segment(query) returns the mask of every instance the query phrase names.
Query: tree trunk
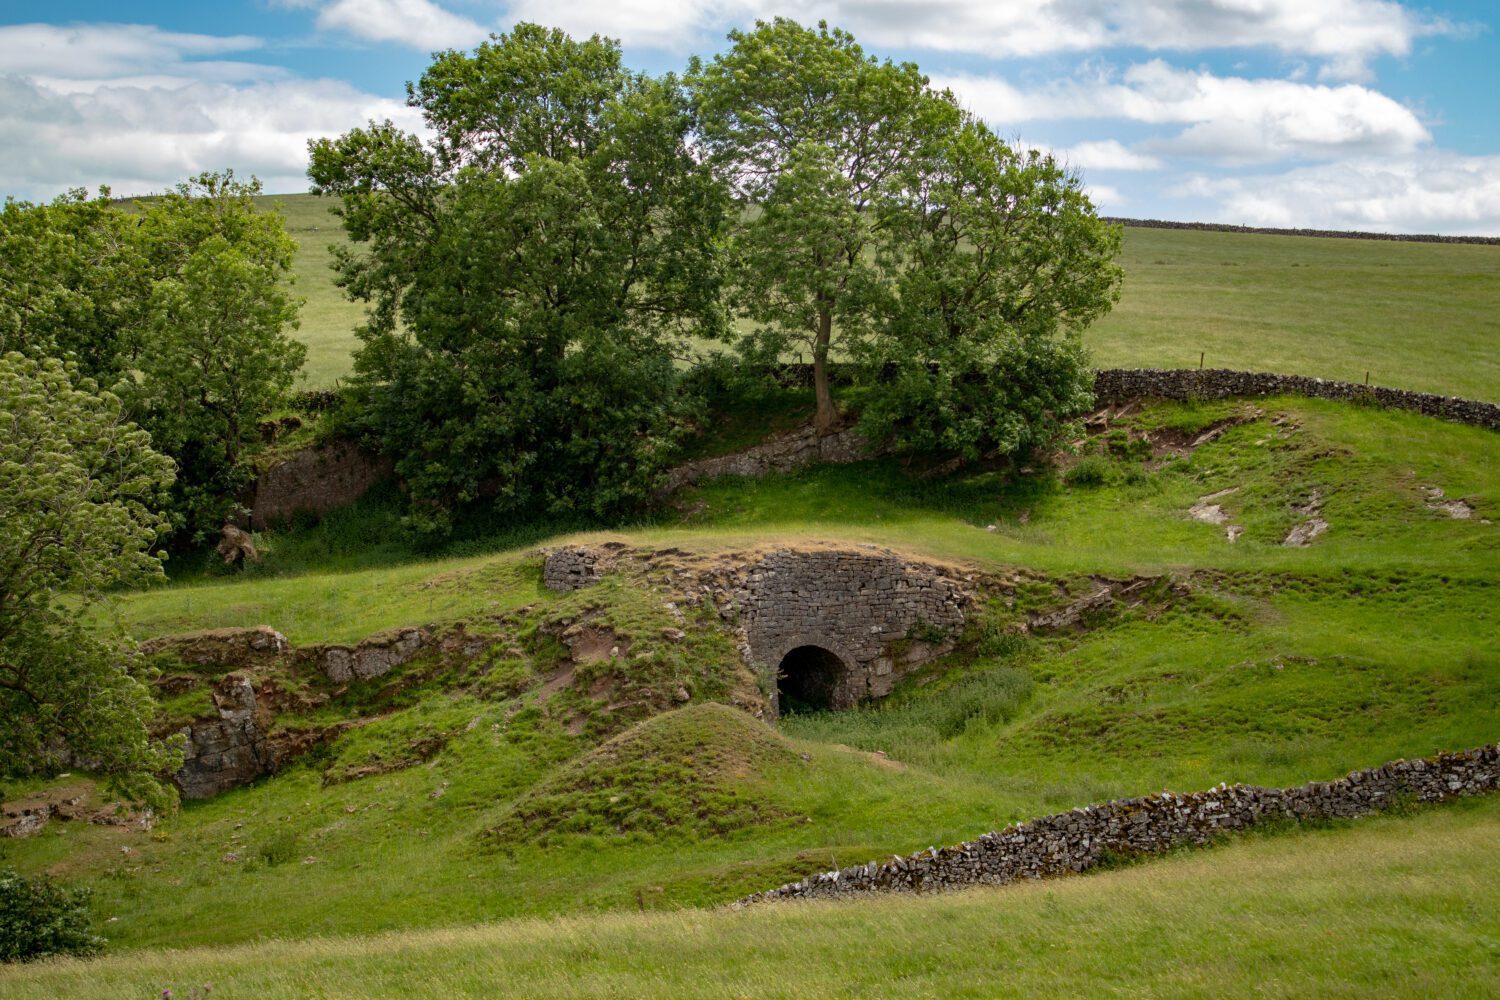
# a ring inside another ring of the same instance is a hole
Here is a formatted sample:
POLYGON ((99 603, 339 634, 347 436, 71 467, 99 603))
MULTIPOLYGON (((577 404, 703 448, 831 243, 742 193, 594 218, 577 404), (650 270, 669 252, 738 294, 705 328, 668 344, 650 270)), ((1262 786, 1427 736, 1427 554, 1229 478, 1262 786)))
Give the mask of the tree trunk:
POLYGON ((832 400, 829 382, 827 358, 831 336, 832 316, 830 311, 820 312, 818 329, 813 351, 814 384, 816 400, 815 428, 820 435, 831 432, 837 418, 837 413, 832 400))

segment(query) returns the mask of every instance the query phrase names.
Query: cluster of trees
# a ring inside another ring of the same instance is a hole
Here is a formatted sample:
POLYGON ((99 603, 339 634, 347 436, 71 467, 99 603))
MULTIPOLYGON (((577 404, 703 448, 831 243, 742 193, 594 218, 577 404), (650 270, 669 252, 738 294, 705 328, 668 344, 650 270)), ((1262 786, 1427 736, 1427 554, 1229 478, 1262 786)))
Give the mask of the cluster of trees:
MULTIPOLYGON (((830 359, 849 360, 868 382, 860 418, 867 435, 912 451, 1008 455, 1045 445, 1090 402, 1080 331, 1118 297, 1118 231, 1100 222, 1077 177, 1046 155, 1014 150, 911 65, 868 57, 847 32, 780 19, 732 33, 725 53, 657 78, 626 69, 617 43, 524 24, 467 52, 443 51, 408 92, 430 130, 426 139, 381 122, 309 145, 314 190, 336 196, 352 245, 335 260, 346 293, 370 304, 342 417, 392 457, 410 490, 412 527, 441 537, 463 509, 482 503, 503 515, 616 515, 648 497, 713 381, 690 369, 707 344, 734 344, 746 372, 801 345, 812 357, 820 430, 841 419, 830 388, 830 359)), ((89 606, 111 588, 160 575, 163 538, 201 538, 219 527, 247 480, 262 418, 284 402, 306 351, 288 336, 299 306, 286 287, 294 248, 277 215, 254 210, 257 183, 206 173, 165 196, 125 206, 76 192, 47 205, 6 202, 0 228, 0 774, 85 765, 111 775, 136 798, 161 793, 152 776, 172 767, 179 749, 146 736, 151 698, 118 645, 85 626, 89 606)))
POLYGON ((305 347, 291 337, 300 303, 287 287, 295 246, 278 214, 258 211, 251 199, 260 192, 259 181, 242 182, 226 172, 201 174, 167 194, 126 204, 109 199, 107 188, 94 199, 79 189, 47 205, 7 200, 0 212, 0 352, 69 360, 78 375, 107 388, 121 400, 126 415, 150 434, 152 446, 175 462, 176 476, 165 510, 174 534, 199 540, 220 526, 250 475, 249 457, 260 443, 258 422, 284 403, 305 358, 305 347))
POLYGON ((336 262, 346 292, 373 306, 354 365, 352 419, 396 461, 412 492, 414 525, 441 531, 455 509, 482 499, 505 513, 619 512, 646 497, 697 399, 682 363, 706 342, 733 343, 747 363, 774 361, 800 345, 812 358, 820 430, 840 420, 829 381, 830 358, 843 357, 866 374, 864 431, 905 450, 1008 454, 1048 444, 1090 401, 1090 382, 1078 334, 1119 295, 1118 230, 1100 222, 1077 177, 1043 154, 1015 151, 910 64, 876 60, 843 31, 779 19, 731 34, 727 52, 655 79, 625 69, 617 43, 523 24, 469 52, 443 51, 408 92, 431 132, 430 141, 382 122, 309 144, 314 190, 337 197, 354 246, 336 262))
POLYGON ((7 201, 0 213, 0 775, 25 775, 81 766, 105 775, 129 797, 164 805, 172 796, 156 777, 181 762, 180 740, 149 738, 154 701, 122 638, 102 635, 89 623, 91 610, 110 590, 161 576, 165 543, 200 538, 220 526, 248 479, 260 420, 284 402, 306 350, 289 336, 298 309, 286 283, 295 247, 277 214, 256 211, 252 199, 260 187, 225 174, 203 174, 166 195, 127 205, 75 191, 47 205, 7 201))

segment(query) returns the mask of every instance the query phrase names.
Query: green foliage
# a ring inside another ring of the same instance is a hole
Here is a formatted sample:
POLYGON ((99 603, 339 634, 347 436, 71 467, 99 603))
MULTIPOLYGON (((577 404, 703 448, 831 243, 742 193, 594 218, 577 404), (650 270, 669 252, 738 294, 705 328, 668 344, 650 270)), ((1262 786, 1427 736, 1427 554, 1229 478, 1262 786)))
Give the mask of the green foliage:
POLYGON ((752 211, 743 214, 733 236, 737 305, 758 328, 745 347, 751 356, 779 355, 792 343, 806 346, 814 363, 818 426, 825 429, 836 420, 827 374, 830 349, 850 349, 868 334, 884 280, 873 252, 885 205, 909 169, 914 145, 935 123, 957 114, 950 97, 932 93, 914 63, 881 62, 867 56, 849 33, 820 24, 816 32, 783 17, 730 33, 731 48, 706 64, 694 58, 689 75, 705 144, 717 168, 752 211))
POLYGON ((136 346, 135 333, 142 321, 150 278, 136 231, 135 220, 114 207, 106 187, 92 200, 79 188, 43 206, 7 199, 0 211, 0 352, 17 351, 33 357, 72 357, 84 374, 111 384, 136 346))
POLYGON ((278 832, 261 844, 256 853, 257 857, 268 866, 275 866, 285 864, 296 859, 298 852, 298 842, 294 832, 282 830, 278 832))
POLYGON ((1064 473, 1063 480, 1068 487, 1081 488, 1090 488, 1103 486, 1110 482, 1113 477, 1112 463, 1104 455, 1084 455, 1064 473))
POLYGON ((447 531, 454 509, 481 504, 505 514, 542 511, 600 516, 631 508, 649 493, 680 435, 683 410, 673 361, 688 336, 717 337, 723 330, 715 240, 726 210, 720 187, 693 156, 691 111, 675 79, 635 77, 621 68, 617 44, 596 38, 577 43, 558 31, 523 25, 468 54, 441 54, 411 93, 437 137, 431 148, 387 123, 312 143, 310 174, 320 192, 341 196, 346 229, 369 253, 340 256, 341 281, 352 295, 372 302, 371 323, 361 331, 354 383, 368 433, 392 456, 412 492, 411 526, 439 535, 447 531))
POLYGON ((865 401, 860 424, 871 439, 888 440, 904 451, 955 453, 971 459, 993 452, 1009 454, 1050 445, 1092 402, 1092 377, 1079 334, 1119 298, 1122 271, 1114 262, 1121 243, 1121 229, 1100 222, 1077 176, 1036 151, 1017 153, 974 118, 966 118, 929 137, 927 147, 907 176, 908 201, 887 206, 883 248, 896 273, 876 333, 858 355, 878 376, 865 401))
POLYGON ((216 530, 252 473, 246 458, 261 445, 257 422, 283 405, 305 358, 306 348, 286 334, 296 325, 299 302, 285 288, 295 247, 278 217, 256 211, 252 197, 260 192, 260 182, 241 183, 228 173, 200 175, 170 194, 143 203, 137 237, 150 260, 154 277, 140 335, 141 346, 123 391, 133 417, 152 433, 153 445, 177 460, 179 475, 174 506, 182 524, 202 535, 216 530))
POLYGON ((122 665, 123 648, 91 631, 80 616, 110 588, 161 576, 159 557, 150 550, 166 522, 151 511, 172 481, 171 461, 153 452, 147 434, 125 419, 120 400, 57 360, 34 361, 14 352, 0 356, 0 773, 14 775, 51 774, 76 760, 112 777, 123 792, 160 802, 164 794, 152 776, 181 758, 175 748, 149 738, 145 727, 153 712, 149 690, 122 665))
POLYGON ((45 874, 28 879, 12 869, 0 869, 0 963, 23 962, 46 957, 67 955, 84 956, 95 954, 102 950, 106 940, 93 932, 89 904, 91 893, 87 888, 70 888, 59 884, 45 874))
POLYGON ((8 201, 0 215, 0 350, 13 348, 31 356, 71 358, 83 373, 120 394, 129 417, 151 433, 154 447, 176 460, 178 471, 170 503, 174 526, 202 534, 217 529, 250 474, 247 459, 260 445, 257 423, 283 404, 307 350, 285 332, 295 327, 298 305, 285 288, 296 249, 279 214, 258 211, 253 200, 261 191, 259 181, 239 182, 228 172, 200 174, 168 194, 122 205, 74 192, 46 206, 8 201))

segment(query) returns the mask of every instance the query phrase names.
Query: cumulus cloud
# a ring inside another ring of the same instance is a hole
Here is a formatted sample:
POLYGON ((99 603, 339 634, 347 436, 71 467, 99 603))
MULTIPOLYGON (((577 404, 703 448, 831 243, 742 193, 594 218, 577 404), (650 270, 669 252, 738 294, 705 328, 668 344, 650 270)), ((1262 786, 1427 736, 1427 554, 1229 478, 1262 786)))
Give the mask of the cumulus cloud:
POLYGON ((0 74, 59 80, 138 78, 169 79, 184 76, 230 80, 261 78, 281 74, 279 69, 255 63, 210 58, 252 51, 263 47, 263 40, 248 35, 216 36, 165 31, 155 26, 127 24, 89 24, 73 25, 25 24, 0 26, 0 74))
POLYGON ((812 24, 821 18, 848 29, 868 45, 1001 56, 1027 56, 1125 46, 1164 51, 1262 47, 1324 61, 1323 73, 1343 78, 1365 77, 1370 58, 1408 55, 1416 38, 1460 30, 1449 21, 1420 15, 1391 0, 1007 0, 709 0, 575 0, 567 5, 534 0, 513 0, 505 5, 505 21, 534 20, 585 33, 600 31, 622 39, 626 44, 677 49, 699 44, 721 26, 784 14, 812 24))
POLYGON ((1218 205, 1218 221, 1275 227, 1343 229, 1401 232, 1436 232, 1493 235, 1500 233, 1500 156, 1463 156, 1440 150, 1431 150, 1400 158, 1367 158, 1301 168, 1274 174, 1225 178, 1194 177, 1181 188, 1179 194, 1210 198, 1218 205))
POLYGON ((428 0, 335 0, 320 10, 317 21, 319 28, 342 30, 365 40, 400 43, 427 50, 472 47, 487 38, 488 29, 468 18, 455 14, 428 0))
MULTIPOLYGON (((563 28, 576 35, 604 34, 630 45, 681 52, 717 42, 727 27, 780 15, 815 24, 820 18, 850 30, 868 46, 1013 57, 1131 46, 1158 52, 1232 48, 1262 48, 1321 61, 1323 75, 1343 79, 1367 79, 1369 60, 1382 56, 1406 56, 1418 37, 1461 32, 1462 26, 1414 11, 1393 0, 975 0, 573 0, 489 0, 496 24, 529 20, 563 28)), ((481 25, 430 0, 324 0, 319 25, 347 30, 363 38, 407 43, 419 48, 472 44, 483 37, 481 25)), ((279 0, 283 5, 312 6, 320 0, 279 0)))
POLYGON ((1026 91, 994 77, 956 76, 933 82, 951 88, 964 104, 1000 128, 1022 121, 1076 119, 1122 120, 1161 125, 1187 125, 1172 136, 1156 138, 1146 149, 1151 153, 1205 157, 1229 163, 1264 162, 1292 157, 1320 159, 1348 155, 1409 152, 1430 140, 1430 133, 1411 110, 1375 90, 1357 84, 1325 85, 1275 79, 1245 79, 1174 68, 1157 59, 1130 67, 1118 80, 1102 73, 1089 78, 1073 77, 1026 91))
POLYGON ((400 101, 376 97, 337 80, 271 79, 238 84, 206 79, 175 78, 146 86, 137 82, 85 81, 89 86, 55 87, 36 78, 0 75, 0 141, 7 153, 0 161, 0 193, 31 199, 46 199, 70 187, 108 185, 120 195, 159 191, 200 171, 232 167, 241 175, 257 174, 272 192, 306 189, 306 142, 311 138, 337 134, 372 119, 390 118, 409 130, 421 129, 420 115, 400 101))
POLYGON ((1116 140, 1106 140, 1081 142, 1055 152, 1059 160, 1075 167, 1092 170, 1114 170, 1141 171, 1158 170, 1164 165, 1161 159, 1128 147, 1116 140))

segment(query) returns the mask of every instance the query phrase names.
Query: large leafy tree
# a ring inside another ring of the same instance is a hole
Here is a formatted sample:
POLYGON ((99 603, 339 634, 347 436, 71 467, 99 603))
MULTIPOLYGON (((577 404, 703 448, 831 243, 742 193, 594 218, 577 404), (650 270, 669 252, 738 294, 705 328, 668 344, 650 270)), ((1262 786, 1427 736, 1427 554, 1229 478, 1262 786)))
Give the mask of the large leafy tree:
POLYGON ((988 452, 1010 453, 1050 444, 1064 424, 1092 403, 1092 377, 1080 339, 1081 331, 1117 302, 1122 271, 1115 261, 1120 245, 1120 229, 1100 221, 1078 178, 1046 154, 1013 150, 980 121, 964 116, 948 128, 929 134, 902 187, 903 197, 886 205, 882 254, 891 264, 890 296, 859 358, 880 376, 868 395, 860 423, 869 435, 909 450, 957 453, 973 458, 988 452))
POLYGON ((364 418, 413 490, 413 523, 441 529, 454 508, 486 497, 504 512, 619 510, 645 495, 669 453, 677 398, 673 359, 687 337, 722 335, 716 238, 726 210, 721 188, 693 152, 691 111, 678 81, 637 76, 622 68, 617 43, 523 24, 468 53, 442 52, 409 94, 436 136, 429 144, 384 122, 312 144, 310 174, 318 192, 340 196, 346 228, 360 251, 343 254, 337 266, 348 292, 373 304, 355 364, 364 418))
POLYGON ((730 32, 731 48, 706 64, 694 59, 688 77, 701 119, 702 140, 744 208, 734 232, 737 308, 758 327, 747 347, 762 356, 775 356, 793 345, 806 346, 813 364, 818 429, 828 430, 838 418, 829 386, 828 363, 834 349, 852 350, 869 336, 886 277, 874 251, 889 213, 883 209, 907 177, 925 136, 958 115, 949 95, 932 92, 916 66, 867 57, 849 33, 820 24, 815 31, 785 18, 730 32))
POLYGON ((16 350, 29 356, 68 358, 86 375, 116 389, 132 418, 150 431, 156 447, 175 458, 179 471, 171 504, 176 525, 200 531, 215 529, 248 476, 248 456, 258 445, 257 422, 282 404, 304 359, 305 347, 290 338, 298 305, 288 289, 294 246, 278 213, 258 211, 253 199, 261 191, 258 181, 242 182, 226 172, 201 174, 167 194, 126 205, 73 192, 45 206, 9 201, 0 214, 0 350, 16 350))
POLYGON ((133 352, 133 335, 139 327, 150 280, 136 235, 138 221, 116 207, 105 188, 92 200, 83 189, 76 189, 45 205, 7 200, 0 212, 0 351, 18 351, 34 357, 72 357, 86 375, 113 382, 133 352))
POLYGON ((154 446, 175 458, 179 471, 173 506, 180 523, 202 534, 217 528, 251 474, 249 456, 261 446, 258 422, 285 402, 305 359, 306 346, 291 338, 300 302, 290 292, 289 279, 296 247, 278 213, 258 211, 252 198, 260 192, 259 181, 239 182, 229 173, 201 175, 142 206, 136 236, 152 276, 136 340, 139 344, 122 390, 132 417, 150 431, 154 446))
POLYGON ((47 774, 68 766, 84 766, 104 774, 129 795, 159 802, 168 794, 153 776, 180 764, 180 747, 150 738, 147 729, 154 703, 146 686, 134 676, 120 646, 103 639, 82 622, 108 589, 160 575, 160 562, 151 549, 166 522, 152 511, 172 480, 172 461, 152 451, 147 434, 126 419, 122 402, 56 359, 33 360, 13 351, 0 356, 0 775, 47 774))

